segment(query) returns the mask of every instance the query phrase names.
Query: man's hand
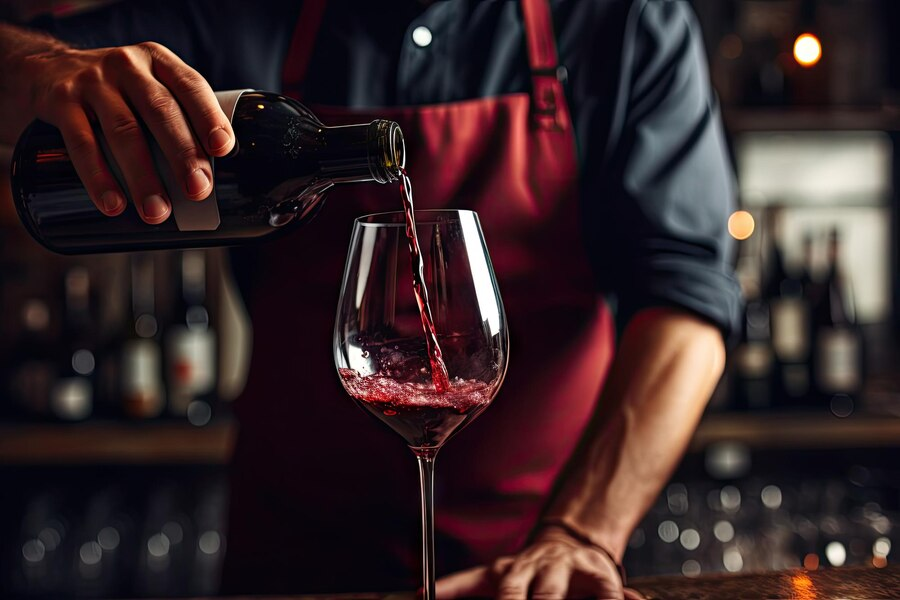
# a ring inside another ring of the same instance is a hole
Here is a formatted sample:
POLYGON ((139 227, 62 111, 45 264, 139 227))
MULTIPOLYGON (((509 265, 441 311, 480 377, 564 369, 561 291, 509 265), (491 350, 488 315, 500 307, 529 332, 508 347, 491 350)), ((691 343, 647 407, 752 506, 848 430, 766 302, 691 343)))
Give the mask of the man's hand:
MULTIPOLYGON (((27 53, 18 52, 8 58, 11 63, 3 74, 18 82, 24 98, 19 103, 30 119, 39 118, 60 128, 74 166, 96 206, 106 215, 115 216, 125 209, 125 196, 103 157, 91 123, 99 123, 142 219, 151 225, 165 221, 171 212, 171 204, 154 166, 141 121, 158 143, 190 199, 202 200, 212 192, 212 170, 206 155, 224 156, 234 147, 234 136, 229 120, 221 110, 208 83, 167 48, 151 41, 132 46, 86 50, 71 49, 57 42, 43 51, 27 53)), ((35 39, 47 39, 23 30, 16 30, 19 35, 33 35, 35 39)))
POLYGON ((530 598, 541 600, 561 600, 565 598, 596 598, 600 600, 639 600, 643 598, 638 592, 624 587, 615 565, 608 555, 595 548, 581 543, 555 527, 543 529, 533 543, 516 555, 498 558, 490 567, 482 566, 446 576, 437 581, 436 592, 438 600, 449 600, 458 598, 491 597, 503 600, 523 600, 530 598))

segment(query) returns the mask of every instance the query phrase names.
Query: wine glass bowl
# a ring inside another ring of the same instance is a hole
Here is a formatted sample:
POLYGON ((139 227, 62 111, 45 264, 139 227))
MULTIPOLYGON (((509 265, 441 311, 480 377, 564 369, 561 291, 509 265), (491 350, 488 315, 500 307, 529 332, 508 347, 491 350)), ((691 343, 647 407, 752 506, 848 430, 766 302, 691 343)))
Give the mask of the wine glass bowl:
POLYGON ((485 409, 499 389, 506 371, 508 348, 504 311, 476 213, 467 210, 417 211, 417 229, 424 268, 423 273, 437 338, 451 385, 445 393, 437 390, 432 379, 432 366, 413 285, 403 212, 373 214, 356 220, 347 259, 334 336, 335 361, 345 389, 361 406, 400 433, 413 449, 435 450, 485 409))

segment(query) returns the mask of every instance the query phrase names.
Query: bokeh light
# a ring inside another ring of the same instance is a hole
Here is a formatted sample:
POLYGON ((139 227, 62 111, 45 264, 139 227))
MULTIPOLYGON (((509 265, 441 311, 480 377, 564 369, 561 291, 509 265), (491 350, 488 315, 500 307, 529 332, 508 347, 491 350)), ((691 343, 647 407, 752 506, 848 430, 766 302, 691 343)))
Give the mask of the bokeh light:
POLYGON ((755 222, 753 217, 748 211, 740 210, 735 212, 728 218, 728 230, 732 237, 738 240, 744 240, 748 238, 753 234, 755 227, 755 222))
POLYGON ((804 33, 796 38, 793 48, 794 57, 797 63, 805 67, 811 67, 817 64, 821 58, 822 54, 822 48, 819 39, 814 35, 810 33, 804 33))
POLYGON ((831 565, 838 567, 843 566, 846 561, 847 556, 846 549, 842 543, 835 541, 831 541, 826 547, 825 554, 826 552, 826 557, 831 565))

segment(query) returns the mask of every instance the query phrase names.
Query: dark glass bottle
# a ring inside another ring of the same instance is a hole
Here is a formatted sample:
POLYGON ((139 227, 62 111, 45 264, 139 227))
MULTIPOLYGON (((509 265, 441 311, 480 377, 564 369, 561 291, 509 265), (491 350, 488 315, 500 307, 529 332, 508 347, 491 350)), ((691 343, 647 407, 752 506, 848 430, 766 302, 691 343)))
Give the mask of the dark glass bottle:
MULTIPOLYGON (((394 181, 405 160, 403 136, 397 124, 383 119, 360 125, 326 127, 308 109, 296 101, 272 92, 244 92, 237 101, 232 121, 237 143, 233 152, 227 157, 213 159, 214 195, 198 204, 205 205, 200 223, 195 216, 184 216, 197 207, 175 201, 181 187, 167 184, 173 203, 173 215, 159 226, 148 225, 140 219, 132 203, 118 217, 106 217, 94 207, 71 162, 58 129, 38 120, 25 131, 17 145, 12 162, 12 189, 17 212, 30 233, 48 249, 66 254, 200 247, 240 244, 290 229, 312 217, 328 188, 339 183, 370 181, 385 183, 394 181)), ((167 166, 162 158, 156 163, 165 181, 167 166)))
POLYGON ((126 416, 137 420, 157 418, 165 407, 165 394, 159 338, 159 330, 155 302, 155 268, 153 255, 143 253, 131 255, 132 293, 132 329, 122 345, 120 358, 121 362, 120 387, 123 410, 126 416))
POLYGON ((762 287, 769 314, 771 344, 775 357, 772 386, 772 406, 793 406, 803 403, 809 392, 809 305, 804 293, 802 277, 789 266, 782 251, 783 208, 776 206, 767 210, 767 262, 765 266, 765 279, 762 287))
POLYGON ((820 400, 832 403, 837 395, 843 395, 837 401, 845 410, 848 405, 852 408, 852 400, 860 391, 863 381, 863 346, 861 332, 856 322, 852 295, 838 264, 840 253, 840 238, 837 229, 831 229, 828 240, 828 275, 821 294, 813 309, 814 325, 813 377, 815 390, 820 400))
POLYGON ((38 298, 30 298, 23 304, 20 315, 21 321, 20 332, 16 339, 16 351, 8 367, 8 389, 5 390, 17 405, 22 414, 29 417, 48 418, 50 413, 50 399, 58 377, 58 365, 55 349, 58 341, 51 330, 51 311, 46 300, 38 298))
POLYGON ((206 256, 204 250, 186 250, 177 255, 181 283, 174 313, 175 319, 166 329, 165 335, 166 375, 169 414, 179 417, 188 416, 196 425, 205 424, 209 419, 214 402, 216 383, 216 336, 207 307, 206 256))
POLYGON ((756 297, 748 301, 745 310, 741 343, 734 351, 735 402, 736 408, 754 410, 771 408, 772 400, 772 389, 773 353, 770 332, 769 305, 756 297))
POLYGON ((91 312, 90 276, 87 268, 80 266, 70 268, 66 273, 64 280, 64 299, 65 317, 59 369, 59 377, 52 392, 50 404, 51 412, 58 418, 64 420, 81 420, 91 415, 94 407, 96 355, 96 342, 97 332, 91 312))

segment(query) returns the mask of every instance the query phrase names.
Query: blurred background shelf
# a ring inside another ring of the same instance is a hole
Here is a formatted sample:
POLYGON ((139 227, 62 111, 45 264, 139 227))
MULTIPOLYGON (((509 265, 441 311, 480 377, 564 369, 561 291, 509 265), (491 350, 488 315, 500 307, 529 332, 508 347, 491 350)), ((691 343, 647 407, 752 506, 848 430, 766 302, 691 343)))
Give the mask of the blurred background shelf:
POLYGON ((819 107, 752 108, 724 107, 723 114, 728 130, 733 134, 763 131, 874 131, 895 132, 900 131, 900 106, 891 105, 882 107, 819 107))
POLYGON ((237 431, 237 423, 230 419, 221 419, 203 427, 196 427, 186 423, 165 422, 147 423, 124 423, 112 421, 95 421, 79 424, 0 424, 0 466, 25 465, 174 464, 220 465, 227 463, 231 455, 237 431))
MULTIPOLYGON (((166 422, 132 424, 113 421, 93 421, 81 424, 0 424, 0 466, 53 465, 93 465, 116 464, 152 465, 173 464, 224 465, 229 462, 239 427, 234 419, 222 419, 200 428, 187 424, 166 422)), ((792 413, 713 413, 703 419, 691 443, 690 450, 697 453, 718 442, 738 442, 754 449, 791 449, 888 448, 900 446, 900 418, 876 415, 853 415, 847 418, 838 418, 828 414, 792 413)))
POLYGON ((766 412, 758 414, 752 413, 721 413, 707 415, 696 431, 690 446, 692 451, 699 451, 716 442, 741 442, 752 448, 767 449, 828 449, 851 448, 887 448, 900 446, 900 418, 890 416, 854 414, 846 418, 839 418, 829 414, 791 413, 766 412))

